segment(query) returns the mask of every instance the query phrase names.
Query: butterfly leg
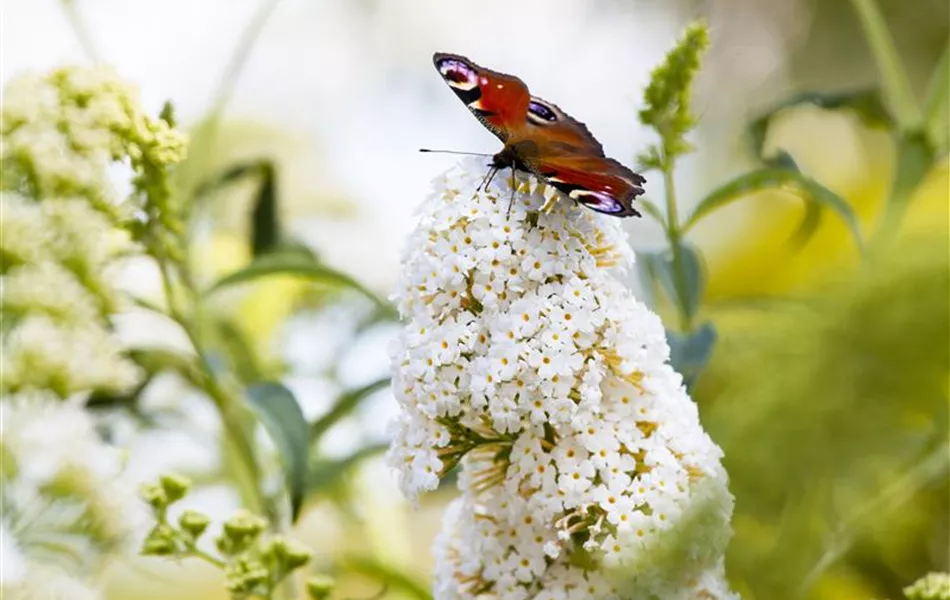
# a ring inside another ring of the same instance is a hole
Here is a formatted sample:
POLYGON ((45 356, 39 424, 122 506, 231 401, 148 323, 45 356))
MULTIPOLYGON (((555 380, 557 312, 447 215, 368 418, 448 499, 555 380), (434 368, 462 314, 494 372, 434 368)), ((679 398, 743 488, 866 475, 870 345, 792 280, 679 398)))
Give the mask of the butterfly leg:
POLYGON ((511 181, 510 185, 511 189, 511 194, 509 204, 507 211, 506 218, 510 218, 511 210, 514 202, 516 185, 515 170, 514 166, 510 167, 511 171, 511 181))
POLYGON ((496 166, 492 166, 482 181, 476 189, 476 193, 484 189, 486 191, 498 169, 496 166))

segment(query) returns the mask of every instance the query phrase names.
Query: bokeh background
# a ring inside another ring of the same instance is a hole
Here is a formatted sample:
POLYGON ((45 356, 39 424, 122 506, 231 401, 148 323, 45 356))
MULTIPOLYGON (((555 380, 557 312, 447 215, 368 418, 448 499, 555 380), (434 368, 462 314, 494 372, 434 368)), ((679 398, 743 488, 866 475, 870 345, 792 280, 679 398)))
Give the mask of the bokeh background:
MULTIPOLYGON (((753 118, 798 91, 847 91, 873 85, 879 77, 852 6, 847 0, 555 0, 462 2, 355 0, 137 0, 2 0, 2 79, 63 64, 107 62, 138 87, 152 114, 169 98, 194 143, 185 170, 195 183, 212 179, 235 165, 267 158, 274 166, 278 216, 291 237, 384 297, 395 285, 401 246, 431 179, 455 162, 455 156, 417 153, 419 147, 493 153, 500 145, 453 97, 430 65, 433 51, 459 52, 490 68, 519 75, 536 95, 551 100, 588 125, 610 155, 628 164, 653 138, 637 121, 642 88, 685 24, 700 16, 710 21, 712 45, 696 84, 694 106, 702 121, 692 137, 697 150, 683 161, 676 175, 682 214, 711 189, 756 163, 746 130, 753 118)), ((804 246, 787 244, 804 213, 799 199, 778 191, 756 194, 716 213, 689 234, 706 259, 706 288, 699 314, 717 326, 719 342, 692 391, 708 431, 724 449, 737 505, 727 571, 745 598, 900 598, 900 589, 931 570, 950 570, 950 485, 948 481, 948 253, 948 162, 945 154, 929 170, 889 251, 867 262, 842 224, 827 217, 804 246)), ((387 343, 399 325, 359 296, 287 278, 271 278, 216 297, 211 310, 237 324, 258 369, 292 388, 310 420, 320 418, 347 390, 365 392, 312 450, 316 483, 293 535, 316 550, 316 564, 340 579, 339 597, 427 598, 432 564, 429 549, 452 485, 411 507, 403 500, 380 458, 395 403, 387 387, 387 343)), ((128 474, 140 482, 174 469, 199 482, 186 502, 215 514, 227 514, 242 502, 230 481, 216 413, 205 398, 171 375, 155 378, 133 406, 103 406, 100 417, 111 440, 128 450, 128 474)), ((801 170, 848 201, 868 235, 878 229, 894 169, 894 140, 850 113, 804 105, 774 118, 765 145, 790 152, 801 170)), ((251 256, 248 218, 261 184, 248 176, 207 194, 197 224, 196 270, 207 281, 245 265, 251 256)), ((919 99, 950 37, 950 10, 945 0, 879 0, 919 99)), ((224 598, 220 573, 204 567, 129 556, 109 568, 109 599, 224 598)), ((134 312, 123 316, 118 331, 131 344, 186 346, 178 331, 134 312)), ((148 264, 132 264, 116 277, 139 295, 159 294, 159 281, 148 264)), ((646 218, 625 224, 635 250, 652 251, 665 244, 661 229, 646 218)), ((647 195, 659 202, 664 188, 653 178, 647 195)))

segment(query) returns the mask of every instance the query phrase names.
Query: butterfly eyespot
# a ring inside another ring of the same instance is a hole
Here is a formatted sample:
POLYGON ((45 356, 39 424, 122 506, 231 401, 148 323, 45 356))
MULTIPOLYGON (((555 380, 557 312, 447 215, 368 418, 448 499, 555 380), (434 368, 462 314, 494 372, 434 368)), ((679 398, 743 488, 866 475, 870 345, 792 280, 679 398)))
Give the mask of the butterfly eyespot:
POLYGON ((474 69, 463 61, 453 58, 446 58, 437 62, 437 67, 440 73, 449 85, 454 88, 465 91, 473 89, 479 85, 479 78, 474 69))
POLYGON ((542 125, 555 122, 558 120, 557 114, 554 109, 536 100, 530 100, 528 107, 528 120, 536 124, 542 125))

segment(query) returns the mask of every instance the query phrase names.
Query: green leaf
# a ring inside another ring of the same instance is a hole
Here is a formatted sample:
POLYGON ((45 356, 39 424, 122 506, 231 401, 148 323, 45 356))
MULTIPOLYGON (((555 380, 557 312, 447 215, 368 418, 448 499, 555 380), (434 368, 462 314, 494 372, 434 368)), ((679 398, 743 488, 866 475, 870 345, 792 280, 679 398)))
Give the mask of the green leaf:
POLYGON ((270 382, 263 382, 250 387, 247 391, 250 404, 279 450, 284 467, 287 491, 290 498, 293 522, 298 516, 307 484, 308 468, 309 431, 306 420, 293 394, 281 384, 270 382))
POLYGON ((393 314, 394 310, 390 304, 352 278, 345 274, 320 263, 299 252, 268 254, 257 258, 249 265, 218 280, 205 293, 210 294, 226 287, 249 282, 264 277, 275 275, 292 275, 325 285, 345 287, 358 291, 374 302, 384 313, 393 314))
POLYGON ((277 186, 274 165, 268 161, 262 161, 261 166, 261 183, 251 216, 251 245, 253 256, 259 256, 274 249, 278 244, 280 235, 277 202, 277 186))
POLYGON ((211 179, 203 182, 197 186, 196 195, 200 196, 208 194, 245 177, 251 177, 262 176, 265 170, 272 167, 269 161, 262 159, 238 163, 211 179))
POLYGON ((789 240, 789 245, 792 250, 799 250, 807 243, 816 232, 821 223, 822 212, 819 204, 812 202, 805 202, 805 213, 798 227, 789 240))
POLYGON ((716 331, 712 324, 707 322, 695 330, 684 334, 667 330, 667 338, 670 349, 670 362, 674 369, 683 376, 685 385, 690 389, 703 371, 711 356, 717 337, 716 331))
POLYGON ((929 171, 934 161, 934 152, 926 135, 920 131, 903 134, 898 141, 896 173, 889 197, 884 217, 877 231, 878 235, 890 236, 899 232, 900 224, 917 188, 929 171))
POLYGON ((254 256, 258 256, 276 249, 280 243, 280 232, 279 213, 277 203, 277 191, 276 170, 273 162, 267 159, 260 159, 236 164, 211 180, 203 183, 198 187, 196 195, 201 196, 219 189, 237 180, 249 177, 257 177, 261 182, 250 216, 251 247, 254 256))
POLYGON ((202 387, 205 376, 196 356, 183 354, 165 349, 155 348, 140 348, 130 350, 128 353, 131 359, 144 369, 151 376, 166 370, 174 371, 197 387, 202 387))
POLYGON ((390 384, 390 377, 385 377, 377 380, 362 387, 347 391, 339 396, 329 411, 314 422, 310 428, 311 443, 316 443, 333 425, 356 409, 362 401, 375 392, 386 387, 390 384))
POLYGON ((701 301, 705 285, 705 274, 702 261, 694 246, 681 241, 678 246, 680 265, 676 264, 677 256, 672 248, 664 252, 661 257, 663 268, 659 272, 659 282, 669 297, 676 302, 682 314, 691 320, 696 313, 701 301))
POLYGON ((878 68, 884 100, 894 118, 903 131, 915 129, 919 126, 921 119, 920 110, 915 100, 906 69, 897 51, 892 37, 884 19, 879 10, 875 0, 852 0, 852 5, 860 21, 867 43, 871 50, 878 68))
POLYGON ((170 127, 174 129, 177 125, 177 121, 173 104, 170 100, 166 100, 158 117, 170 127))
POLYGON ((845 109, 853 111, 866 126, 892 128, 893 121, 882 101, 880 91, 876 88, 872 88, 835 93, 807 92, 798 94, 776 105, 752 122, 748 130, 754 152, 758 156, 762 156, 766 136, 773 119, 782 112, 788 109, 806 104, 810 104, 826 110, 836 110, 845 109))
POLYGON ((651 217, 665 229, 667 226, 665 218, 662 212, 656 204, 645 198, 636 200, 638 203, 638 207, 642 209, 644 213, 651 217))
POLYGON ((930 79, 924 102, 924 125, 933 148, 945 150, 948 143, 948 135, 950 135, 950 43, 948 43, 930 79))
POLYGON ((687 231, 703 218, 717 209, 756 192, 772 189, 782 189, 796 192, 808 203, 814 203, 823 209, 827 209, 841 218, 847 226, 859 249, 863 250, 863 242, 856 216, 845 200, 824 186, 796 171, 779 168, 767 168, 742 175, 714 190, 701 201, 684 224, 682 230, 687 231))
POLYGON ((308 492, 313 493, 320 493, 333 487, 340 482, 341 478, 361 461, 386 451, 389 444, 374 444, 363 447, 349 455, 338 459, 314 461, 311 465, 308 480, 308 492))
MULTIPOLYGON (((658 284, 670 301, 690 320, 695 315, 701 302, 705 284, 705 275, 702 261, 694 246, 680 242, 679 249, 683 280, 678 282, 674 254, 672 247, 657 253, 638 252, 638 261, 641 266, 641 277, 658 284)), ((654 288, 651 283, 649 290, 653 296, 654 288)))
POLYGON ((246 338, 239 325, 229 320, 223 319, 217 322, 217 330, 237 377, 246 383, 260 380, 263 376, 256 353, 247 342, 246 338))
POLYGON ((383 583, 395 592, 401 592, 400 596, 422 600, 433 600, 426 584, 374 558, 367 556, 349 556, 342 561, 341 567, 342 571, 361 575, 383 583))
POLYGON ((658 270, 659 252, 636 251, 636 265, 638 274, 638 278, 645 297, 643 299, 648 306, 655 309, 657 307, 658 283, 658 270))

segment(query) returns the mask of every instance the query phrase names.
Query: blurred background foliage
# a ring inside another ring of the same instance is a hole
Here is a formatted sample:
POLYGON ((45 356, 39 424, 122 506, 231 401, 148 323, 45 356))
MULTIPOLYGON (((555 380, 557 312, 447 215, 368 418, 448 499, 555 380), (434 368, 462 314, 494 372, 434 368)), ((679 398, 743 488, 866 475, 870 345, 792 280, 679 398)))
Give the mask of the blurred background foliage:
MULTIPOLYGON (((704 260, 704 281, 696 321, 715 325, 715 344, 692 390, 710 435, 723 447, 736 501, 735 532, 726 568, 744 599, 837 599, 900 598, 902 588, 931 570, 950 571, 950 484, 948 479, 950 238, 948 162, 945 145, 928 167, 892 240, 861 252, 844 221, 824 213, 804 243, 790 243, 807 213, 798 197, 784 189, 761 189, 710 215, 690 233, 704 260)), ((311 427, 304 504, 292 534, 315 549, 317 568, 339 577, 338 597, 428 598, 430 547, 451 489, 441 490, 415 508, 405 505, 377 458, 386 441, 385 422, 394 409, 388 390, 385 345, 396 325, 384 302, 408 216, 392 223, 392 237, 379 236, 373 220, 411 212, 413 183, 434 176, 442 167, 408 156, 416 147, 453 139, 454 120, 429 125, 449 132, 413 136, 395 124, 381 134, 401 143, 365 149, 367 164, 356 170, 388 194, 373 195, 333 160, 342 149, 292 121, 334 121, 333 111, 271 115, 242 106, 249 118, 226 110, 227 103, 256 93, 254 86, 231 88, 276 3, 268 2, 252 15, 250 27, 222 15, 217 36, 243 40, 207 112, 191 111, 192 150, 179 185, 195 197, 191 228, 193 263, 203 287, 257 263, 242 285, 226 286, 206 299, 211 358, 250 382, 278 379, 294 393, 311 427)), ((747 128, 762 114, 799 92, 846 92, 873 87, 880 77, 854 4, 848 0, 685 0, 681 2, 601 0, 560 18, 543 9, 545 23, 580 40, 599 14, 621 15, 615 33, 641 19, 642 36, 654 25, 664 32, 650 56, 662 54, 688 18, 705 15, 711 23, 711 48, 698 80, 695 103, 701 122, 693 140, 697 150, 678 173, 687 209, 718 185, 762 164, 747 128)), ((209 511, 225 511, 239 503, 229 466, 233 449, 210 442, 220 431, 207 400, 171 369, 160 368, 135 398, 99 400, 111 439, 130 448, 130 465, 146 480, 171 465, 184 469, 199 485, 188 501, 209 511)), ((776 113, 762 139, 762 157, 786 151, 799 171, 848 203, 866 242, 888 219, 885 206, 897 168, 895 136, 853 112, 805 104, 776 113)), ((395 48, 383 32, 397 9, 371 0, 328 8, 329 25, 356 39, 375 37, 359 60, 403 102, 422 102, 401 89, 418 81, 441 87, 424 56, 451 47, 456 33, 474 50, 479 24, 464 25, 472 10, 503 20, 503 3, 460 5, 447 12, 399 3, 403 21, 429 33, 395 48)), ((950 36, 950 9, 944 0, 877 0, 916 97, 921 103, 950 36)), ((109 598, 226 598, 218 573, 201 566, 130 558, 111 569, 109 598)), ((99 59, 113 59, 86 15, 109 10, 108 3, 72 0, 28 9, 25 1, 6 5, 41 24, 62 19, 62 7, 99 59)), ((646 220, 628 225, 635 248, 654 252, 662 239, 646 220)), ((172 326, 134 320, 132 338, 161 331, 162 347, 181 346, 172 326)), ((376 94, 362 120, 347 123, 354 131, 379 125, 389 97, 376 94)), ((551 35, 535 24, 521 25, 519 47, 551 35)), ((627 97, 629 110, 595 118, 633 124, 638 107, 627 97)), ((307 57, 297 56, 294 68, 272 65, 289 80, 307 68, 307 57)), ((4 78, 9 76, 7 52, 29 51, 28 43, 4 42, 4 78)), ((149 267, 143 266, 130 275, 149 297, 149 267)), ((676 310, 660 298, 659 311, 673 325, 676 310)), ((148 10, 142 5, 114 18, 137 20, 148 10)), ((594 64, 602 82, 623 76, 594 64)), ((431 99, 456 109, 454 101, 442 95, 431 99)), ((276 457, 266 468, 280 473, 276 457)), ((559 69, 549 76, 570 79, 559 69)))

